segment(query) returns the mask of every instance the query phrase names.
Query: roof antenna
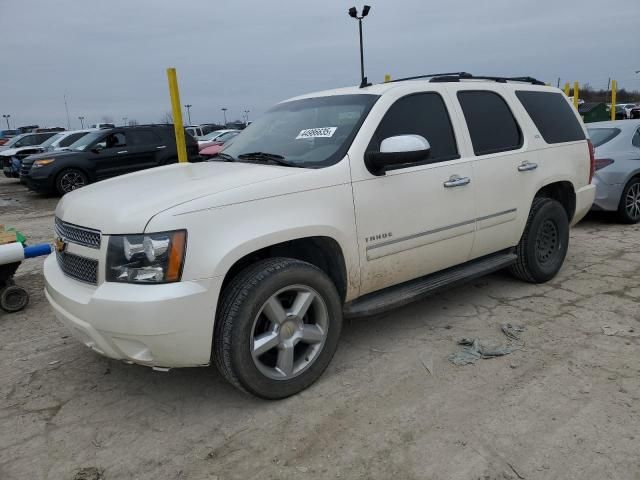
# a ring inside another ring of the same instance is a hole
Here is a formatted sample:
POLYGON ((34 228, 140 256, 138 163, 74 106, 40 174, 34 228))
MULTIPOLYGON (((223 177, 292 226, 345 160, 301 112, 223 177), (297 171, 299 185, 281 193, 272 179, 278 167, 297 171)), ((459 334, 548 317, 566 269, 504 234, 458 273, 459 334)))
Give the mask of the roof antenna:
POLYGON ((367 82, 367 78, 364 74, 364 63, 363 48, 362 25, 362 19, 367 16, 369 12, 371 7, 367 5, 364 5, 361 16, 358 16, 358 13, 356 7, 352 7, 348 10, 349 16, 357 20, 359 25, 360 54, 361 80, 360 88, 362 88, 372 85, 367 82))

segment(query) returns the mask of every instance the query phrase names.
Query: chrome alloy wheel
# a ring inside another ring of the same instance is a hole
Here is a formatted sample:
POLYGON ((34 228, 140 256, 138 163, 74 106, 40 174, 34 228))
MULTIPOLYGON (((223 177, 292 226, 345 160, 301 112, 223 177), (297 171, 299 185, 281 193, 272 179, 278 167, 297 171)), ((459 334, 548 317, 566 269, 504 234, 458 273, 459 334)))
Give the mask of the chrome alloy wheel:
POLYGON ((640 218, 640 183, 636 183, 631 186, 627 192, 625 199, 625 208, 628 214, 631 219, 636 220, 640 218))
POLYGON ((262 306, 253 323, 250 346, 252 358, 259 371, 270 379, 279 380, 289 380, 299 375, 312 365, 323 349, 327 335, 329 322, 327 305, 322 297, 311 286, 293 285, 284 288, 272 295, 262 306))
POLYGON ((76 189, 83 187, 86 183, 84 178, 81 173, 76 172, 72 171, 70 172, 64 173, 60 179, 60 185, 62 190, 66 193, 68 193, 76 189))

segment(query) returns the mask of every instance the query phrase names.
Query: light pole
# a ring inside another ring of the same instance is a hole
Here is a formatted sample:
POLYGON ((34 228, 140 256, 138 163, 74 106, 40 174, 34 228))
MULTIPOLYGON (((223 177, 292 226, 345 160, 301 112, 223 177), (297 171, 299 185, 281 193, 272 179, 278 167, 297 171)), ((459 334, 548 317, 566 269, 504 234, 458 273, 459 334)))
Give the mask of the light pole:
POLYGON ((127 121, 128 117, 123 117, 123 126, 126 126, 127 125, 127 121))
POLYGON ((227 126, 226 111, 229 109, 225 107, 224 107, 220 109, 223 111, 224 124, 225 128, 227 126))
POLYGON ((248 117, 249 119, 248 113, 249 115, 250 110, 244 110, 245 116, 245 125, 247 125, 249 121, 249 120, 248 117))
POLYGON ((192 104, 187 104, 183 106, 187 109, 188 119, 189 125, 191 125, 190 110, 190 109, 192 106, 192 104))
POLYGON ((78 119, 80 120, 81 124, 81 129, 84 129, 84 125, 83 122, 85 118, 84 116, 79 116, 78 119))
POLYGON ((362 29, 362 19, 367 16, 369 12, 371 7, 367 5, 364 5, 361 16, 358 16, 356 7, 352 7, 348 10, 349 16, 357 20, 359 25, 360 54, 361 78, 361 83, 360 88, 363 88, 369 85, 366 78, 364 74, 363 44, 362 29))
POLYGON ((9 121, 10 115, 8 114, 3 114, 2 116, 6 121, 7 125, 7 129, 10 129, 9 121))
POLYGON ((66 94, 64 94, 64 102, 66 114, 67 122, 67 129, 70 130, 71 128, 69 112, 68 107, 66 94))

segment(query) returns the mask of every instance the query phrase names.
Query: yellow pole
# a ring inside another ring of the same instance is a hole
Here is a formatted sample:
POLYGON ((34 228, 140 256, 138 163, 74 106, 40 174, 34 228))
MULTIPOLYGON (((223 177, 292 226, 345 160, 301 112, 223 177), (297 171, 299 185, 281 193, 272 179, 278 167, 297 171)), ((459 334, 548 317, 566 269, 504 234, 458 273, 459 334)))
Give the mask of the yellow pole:
POLYGON ((579 89, 579 82, 575 81, 574 83, 573 96, 573 103, 575 108, 578 109, 579 89))
POLYGON ((188 161, 182 116, 176 70, 175 68, 168 68, 167 73, 172 109, 173 120, 176 140, 176 144, 179 162, 183 163, 188 161))
POLYGON ((384 78, 384 82, 386 83, 391 81, 391 75, 389 74, 385 74, 384 78))
POLYGON ((571 96, 570 95, 570 83, 568 82, 566 82, 564 88, 564 92, 567 97, 571 96))
POLYGON ((610 110, 611 116, 611 120, 614 121, 616 120, 616 102, 617 86, 617 82, 616 80, 612 80, 611 87, 611 106, 610 110))

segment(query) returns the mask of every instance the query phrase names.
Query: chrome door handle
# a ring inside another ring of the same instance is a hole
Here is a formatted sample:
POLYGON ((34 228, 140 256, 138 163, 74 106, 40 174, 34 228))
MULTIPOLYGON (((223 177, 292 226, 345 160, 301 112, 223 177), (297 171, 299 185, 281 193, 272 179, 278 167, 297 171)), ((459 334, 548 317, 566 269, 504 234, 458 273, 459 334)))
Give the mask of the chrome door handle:
POLYGON ((444 187, 449 188, 467 185, 471 181, 469 177, 461 177, 457 175, 452 175, 449 179, 443 183, 444 187))
POLYGON ((534 170, 538 168, 538 165, 535 163, 524 161, 517 167, 518 171, 522 172, 534 170))
POLYGON ((125 154, 129 152, 125 150, 126 151, 118 151, 117 154, 125 154))
POLYGON ((159 146, 155 147, 158 149, 163 149, 167 147, 164 145, 159 146))

